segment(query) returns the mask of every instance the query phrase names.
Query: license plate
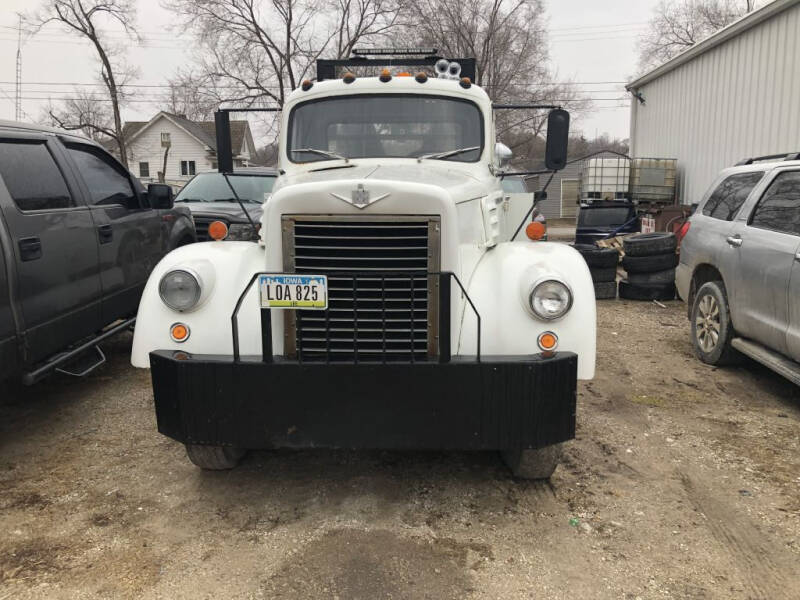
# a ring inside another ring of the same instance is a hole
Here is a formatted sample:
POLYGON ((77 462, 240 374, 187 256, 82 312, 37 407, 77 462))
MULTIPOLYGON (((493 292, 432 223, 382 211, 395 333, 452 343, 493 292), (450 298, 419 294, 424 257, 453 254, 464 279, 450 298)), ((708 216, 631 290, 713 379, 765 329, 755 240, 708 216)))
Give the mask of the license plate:
POLYGON ((322 310, 327 308, 327 291, 328 287, 327 276, 323 275, 305 275, 283 274, 281 275, 260 275, 259 280, 259 287, 261 304, 261 308, 282 309, 301 309, 322 310))

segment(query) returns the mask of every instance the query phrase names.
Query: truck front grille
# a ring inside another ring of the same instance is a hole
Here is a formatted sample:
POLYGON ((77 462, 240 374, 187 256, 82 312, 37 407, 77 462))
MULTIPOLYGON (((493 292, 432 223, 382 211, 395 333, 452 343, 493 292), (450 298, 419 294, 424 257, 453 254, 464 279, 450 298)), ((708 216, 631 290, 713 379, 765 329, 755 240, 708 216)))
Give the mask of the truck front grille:
POLYGON ((325 311, 300 310, 287 312, 286 354, 304 360, 364 361, 424 360, 436 354, 437 300, 435 278, 427 274, 439 271, 439 217, 386 216, 369 218, 301 215, 283 217, 284 268, 290 272, 328 275, 329 284, 329 308, 325 311))

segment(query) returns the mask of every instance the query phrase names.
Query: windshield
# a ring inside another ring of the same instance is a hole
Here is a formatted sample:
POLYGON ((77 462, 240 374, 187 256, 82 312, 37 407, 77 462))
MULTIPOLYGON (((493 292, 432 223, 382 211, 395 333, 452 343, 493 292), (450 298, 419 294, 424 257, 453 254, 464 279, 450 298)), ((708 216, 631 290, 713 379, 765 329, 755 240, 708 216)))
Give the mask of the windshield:
POLYGON ((287 153, 290 161, 300 163, 335 160, 343 158, 413 158, 457 151, 448 156, 429 158, 433 159, 464 162, 476 162, 480 157, 483 147, 483 120, 479 108, 472 102, 455 98, 414 95, 359 95, 329 98, 306 102, 295 107, 290 115, 287 153))
MULTIPOLYGON (((188 182, 176 197, 175 202, 206 202, 225 201, 235 198, 223 175, 219 173, 206 173, 198 175, 188 182)), ((229 174, 228 178, 236 193, 243 202, 262 204, 271 191, 277 175, 253 175, 229 174)))
POLYGON ((583 227, 613 227, 622 225, 628 221, 632 216, 628 207, 598 207, 596 208, 581 208, 579 212, 578 222, 578 226, 583 227))

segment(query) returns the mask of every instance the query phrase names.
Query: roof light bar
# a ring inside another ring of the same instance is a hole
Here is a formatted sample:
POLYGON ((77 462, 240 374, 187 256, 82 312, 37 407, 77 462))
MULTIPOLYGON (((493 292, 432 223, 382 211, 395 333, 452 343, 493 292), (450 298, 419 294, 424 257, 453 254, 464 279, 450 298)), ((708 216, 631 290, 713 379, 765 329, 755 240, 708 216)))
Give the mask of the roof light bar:
POLYGON ((431 47, 406 47, 404 48, 356 48, 352 50, 352 55, 363 56, 385 56, 389 55, 404 56, 425 55, 423 56, 437 55, 438 49, 431 47))

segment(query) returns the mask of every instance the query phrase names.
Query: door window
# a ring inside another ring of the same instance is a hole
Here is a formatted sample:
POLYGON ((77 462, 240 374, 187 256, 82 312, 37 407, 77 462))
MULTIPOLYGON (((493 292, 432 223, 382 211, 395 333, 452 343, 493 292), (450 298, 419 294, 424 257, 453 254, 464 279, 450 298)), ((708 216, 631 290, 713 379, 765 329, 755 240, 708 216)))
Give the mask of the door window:
POLYGON ((17 207, 22 211, 49 210, 69 208, 75 205, 62 174, 46 146, 45 142, 15 141, 1 141, 0 146, 0 175, 17 207))
POLYGON ((752 190, 763 177, 764 172, 748 172, 729 176, 719 184, 703 207, 702 213, 713 218, 732 222, 752 190))
POLYGON ((130 208, 138 208, 138 203, 127 172, 118 162, 98 148, 77 144, 69 144, 66 149, 75 162, 89 190, 92 205, 120 205, 130 208))
POLYGON ((772 182, 764 194, 753 212, 750 221, 751 226, 800 236, 800 171, 787 171, 779 174, 772 182))

